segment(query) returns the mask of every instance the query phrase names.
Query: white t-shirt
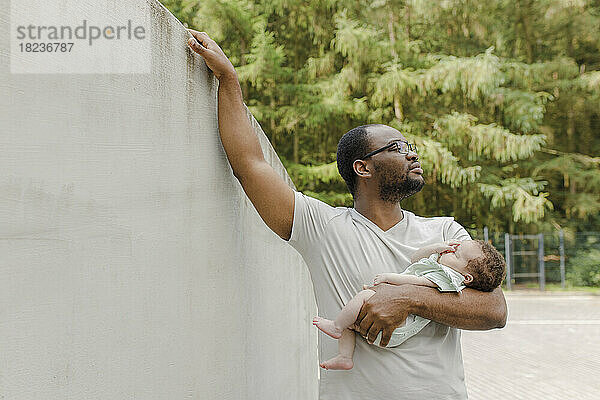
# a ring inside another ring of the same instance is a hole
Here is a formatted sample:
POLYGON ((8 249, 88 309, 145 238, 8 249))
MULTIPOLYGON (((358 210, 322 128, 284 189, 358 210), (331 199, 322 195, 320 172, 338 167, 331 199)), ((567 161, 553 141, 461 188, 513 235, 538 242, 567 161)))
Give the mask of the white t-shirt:
MULTIPOLYGON (((450 217, 421 218, 405 210, 403 219, 387 231, 383 231, 374 223, 352 208, 335 208, 296 191, 292 233, 289 242, 303 257, 309 269, 314 288, 319 315, 333 320, 346 303, 361 290, 363 284, 372 282, 376 274, 387 272, 402 273, 410 263, 410 257, 416 249, 430 244, 452 239, 465 240, 470 238, 466 230, 450 217)), ((354 368, 349 371, 321 370, 320 400, 395 400, 399 399, 438 400, 462 400, 467 398, 464 377, 459 330, 432 321, 420 332, 396 348, 382 348, 369 344, 358 335, 354 356, 354 368)), ((337 341, 319 334, 319 356, 322 361, 337 355, 337 341)))

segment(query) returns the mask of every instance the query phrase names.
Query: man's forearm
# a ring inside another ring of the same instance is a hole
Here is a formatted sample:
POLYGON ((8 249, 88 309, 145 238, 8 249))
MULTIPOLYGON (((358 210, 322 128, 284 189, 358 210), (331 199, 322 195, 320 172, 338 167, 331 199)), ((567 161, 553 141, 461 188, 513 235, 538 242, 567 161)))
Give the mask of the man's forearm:
POLYGON ((230 74, 222 76, 219 82, 218 101, 218 119, 220 136, 224 148, 235 175, 239 176, 248 165, 248 161, 255 161, 264 159, 260 143, 252 127, 243 101, 241 89, 236 74, 230 74))
POLYGON ((188 44, 194 51, 203 57, 207 65, 219 81, 218 100, 218 114, 219 132, 222 143, 235 176, 239 181, 246 194, 267 226, 280 237, 286 240, 290 238, 293 221, 295 202, 295 192, 282 177, 264 158, 259 139, 251 124, 246 107, 243 102, 242 93, 235 69, 221 48, 204 32, 189 30, 193 38, 189 39, 188 44))
POLYGON ((437 289, 423 286, 411 285, 399 285, 380 284, 370 288, 377 292, 367 300, 361 309, 355 324, 356 330, 363 336, 367 336, 368 343, 373 343, 380 332, 382 333, 381 346, 387 346, 394 330, 404 322, 409 314, 415 314, 452 327, 468 330, 485 330, 504 327, 506 321, 507 311, 505 301, 501 289, 497 288, 494 292, 488 293, 481 292, 465 288, 461 294, 449 293, 440 293, 437 289))
POLYGON ((435 289, 422 286, 405 287, 409 292, 410 312, 425 318, 430 319, 439 323, 461 329, 470 330, 485 330, 505 327, 507 315, 507 306, 501 289, 497 288, 492 292, 483 292, 467 288, 460 293, 442 293, 435 289))

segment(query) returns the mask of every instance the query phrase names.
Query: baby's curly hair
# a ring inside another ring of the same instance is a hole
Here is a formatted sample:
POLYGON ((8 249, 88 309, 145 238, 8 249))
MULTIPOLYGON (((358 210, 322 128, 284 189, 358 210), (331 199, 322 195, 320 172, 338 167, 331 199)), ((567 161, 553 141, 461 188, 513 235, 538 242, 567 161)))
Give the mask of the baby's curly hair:
POLYGON ((473 276, 473 281, 466 286, 474 289, 486 292, 490 292, 500 286, 506 275, 506 263, 504 257, 499 253, 495 247, 488 242, 481 240, 475 240, 480 246, 483 252, 483 256, 469 261, 465 269, 473 276))

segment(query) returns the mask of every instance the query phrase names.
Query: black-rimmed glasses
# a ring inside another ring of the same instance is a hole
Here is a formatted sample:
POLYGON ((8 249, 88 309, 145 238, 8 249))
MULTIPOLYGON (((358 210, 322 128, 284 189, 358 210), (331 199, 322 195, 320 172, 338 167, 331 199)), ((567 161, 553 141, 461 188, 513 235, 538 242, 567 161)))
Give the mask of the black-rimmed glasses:
POLYGON ((395 141, 383 147, 368 153, 360 159, 365 159, 383 151, 384 151, 393 147, 397 147, 394 150, 401 154, 406 154, 410 151, 417 153, 417 147, 415 144, 409 143, 405 141, 395 141))

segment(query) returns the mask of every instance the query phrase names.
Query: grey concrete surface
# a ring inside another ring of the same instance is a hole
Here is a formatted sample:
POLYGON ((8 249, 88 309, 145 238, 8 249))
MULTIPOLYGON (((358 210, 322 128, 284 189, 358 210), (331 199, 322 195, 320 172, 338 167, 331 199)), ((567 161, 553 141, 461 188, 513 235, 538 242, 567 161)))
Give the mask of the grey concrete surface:
POLYGON ((508 293, 509 319, 504 329, 485 332, 463 331, 462 346, 468 392, 471 400, 543 399, 549 400, 556 399, 598 400, 600 395, 600 296, 573 294, 566 294, 508 293))
MULTIPOLYGON (((36 24, 80 22, 94 9, 94 24, 148 20, 152 54, 150 74, 11 74, 8 44, 16 38, 10 29, 8 5, 0 7, 0 341, 0 399, 20 400, 109 399, 292 399, 317 399, 317 330, 309 323, 316 310, 307 269, 299 255, 265 226, 232 173, 217 133, 217 83, 202 59, 187 48, 188 31, 156 0, 55 0, 59 11, 55 22, 42 18, 36 24)), ((290 179, 257 123, 254 125, 268 162, 291 184, 290 179)), ((36 2, 12 0, 15 12, 28 20, 36 2)), ((143 71, 148 67, 135 51, 118 54, 143 71)), ((75 49, 89 49, 89 45, 77 43, 75 49)), ((63 65, 71 61, 64 53, 63 65)))

